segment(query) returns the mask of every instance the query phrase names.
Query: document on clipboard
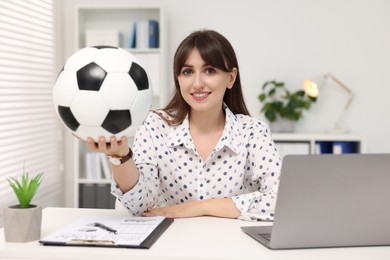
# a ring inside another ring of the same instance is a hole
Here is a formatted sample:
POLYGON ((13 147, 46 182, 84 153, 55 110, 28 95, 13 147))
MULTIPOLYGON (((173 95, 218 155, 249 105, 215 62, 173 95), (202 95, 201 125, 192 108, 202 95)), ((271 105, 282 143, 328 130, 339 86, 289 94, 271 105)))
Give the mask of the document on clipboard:
POLYGON ((41 239, 39 242, 44 245, 71 246, 90 246, 113 247, 144 248, 150 248, 152 245, 170 225, 174 219, 159 216, 155 217, 109 216, 100 217, 96 216, 84 216, 79 218, 55 232, 41 239))

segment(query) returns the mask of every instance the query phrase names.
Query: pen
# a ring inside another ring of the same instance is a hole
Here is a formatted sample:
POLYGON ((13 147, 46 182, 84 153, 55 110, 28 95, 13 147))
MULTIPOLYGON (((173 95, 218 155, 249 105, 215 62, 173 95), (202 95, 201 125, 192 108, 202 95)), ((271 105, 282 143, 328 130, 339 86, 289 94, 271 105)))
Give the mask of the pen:
POLYGON ((116 230, 105 225, 101 223, 97 222, 95 222, 94 225, 96 227, 98 227, 113 233, 117 233, 117 230, 116 230))

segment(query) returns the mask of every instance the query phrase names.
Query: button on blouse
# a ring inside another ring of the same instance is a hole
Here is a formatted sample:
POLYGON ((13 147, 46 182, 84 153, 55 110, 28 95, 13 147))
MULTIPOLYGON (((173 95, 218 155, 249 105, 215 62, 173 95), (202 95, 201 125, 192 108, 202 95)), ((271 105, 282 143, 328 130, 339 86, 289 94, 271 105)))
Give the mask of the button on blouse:
POLYGON ((192 200, 200 200, 218 198, 231 198, 241 214, 239 218, 246 220, 273 220, 281 166, 281 160, 271 136, 268 126, 261 121, 246 115, 234 114, 225 106, 226 117, 224 130, 222 136, 206 161, 202 160, 195 147, 190 134, 188 117, 179 126, 170 126, 160 116, 169 117, 162 111, 150 112, 147 118, 137 132, 135 137, 133 151, 133 158, 140 173, 139 181, 131 190, 123 194, 112 178, 112 192, 133 215, 140 215, 149 207, 160 207, 166 205, 177 204, 192 200))

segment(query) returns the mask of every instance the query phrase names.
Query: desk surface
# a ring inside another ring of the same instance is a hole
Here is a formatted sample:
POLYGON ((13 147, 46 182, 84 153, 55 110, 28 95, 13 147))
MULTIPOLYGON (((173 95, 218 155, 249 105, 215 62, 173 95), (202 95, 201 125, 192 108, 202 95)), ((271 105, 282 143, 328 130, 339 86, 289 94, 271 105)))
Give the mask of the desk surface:
MULTIPOLYGON (((259 225, 269 225, 269 223, 247 222, 238 220, 209 217, 197 217, 199 218, 177 219, 154 244, 150 249, 101 248, 85 247, 43 246, 37 241, 26 243, 4 243, 3 229, 0 230, 0 259, 37 259, 41 260, 50 259, 91 259, 95 260, 102 259, 125 260, 134 259, 149 260, 153 259, 164 260, 191 260, 200 259, 205 260, 220 259, 226 260, 295 259, 300 260, 311 259, 353 259, 357 260, 361 259, 390 260, 390 247, 368 247, 346 248, 281 250, 275 251, 267 249, 245 234, 240 230, 240 226, 259 225)), ((90 209, 56 208, 47 208, 43 210, 42 231, 42 237, 52 233, 78 217, 85 214, 107 215, 124 214, 123 212, 112 210, 90 209)))

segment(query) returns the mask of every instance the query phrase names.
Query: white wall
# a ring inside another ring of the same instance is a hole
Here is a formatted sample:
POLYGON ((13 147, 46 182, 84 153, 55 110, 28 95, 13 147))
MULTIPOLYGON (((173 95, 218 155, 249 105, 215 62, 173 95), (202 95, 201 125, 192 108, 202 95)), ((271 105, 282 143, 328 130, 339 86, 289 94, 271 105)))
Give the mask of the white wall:
MULTIPOLYGON (((355 134, 365 136, 367 152, 374 153, 390 152, 390 140, 387 135, 390 131, 390 120, 385 113, 390 110, 390 82, 388 78, 390 74, 390 1, 386 0, 210 0, 187 1, 179 0, 63 0, 63 9, 64 57, 71 55, 74 49, 74 5, 117 5, 158 4, 164 6, 168 20, 169 66, 172 66, 173 53, 181 40, 194 30, 204 28, 214 29, 225 35, 234 46, 239 60, 246 101, 251 114, 256 117, 264 118, 259 112, 261 105, 257 99, 261 86, 266 80, 275 79, 285 82, 290 89, 300 88, 304 79, 324 73, 330 72, 352 88, 355 94, 355 98, 344 119, 345 125, 355 134)), ((336 85, 329 82, 318 101, 299 123, 296 130, 300 132, 322 132, 331 127, 336 118, 346 96, 336 85)), ((68 144, 67 151, 68 165, 72 164, 73 144, 73 137, 67 134, 68 144)), ((67 167, 68 177, 65 184, 72 190, 72 167, 67 167)), ((71 205, 71 197, 66 204, 71 205)))

